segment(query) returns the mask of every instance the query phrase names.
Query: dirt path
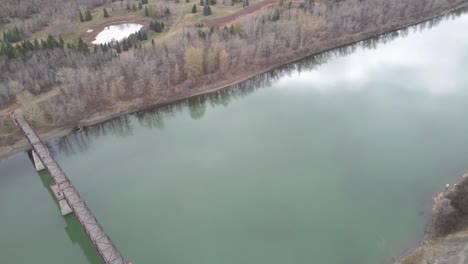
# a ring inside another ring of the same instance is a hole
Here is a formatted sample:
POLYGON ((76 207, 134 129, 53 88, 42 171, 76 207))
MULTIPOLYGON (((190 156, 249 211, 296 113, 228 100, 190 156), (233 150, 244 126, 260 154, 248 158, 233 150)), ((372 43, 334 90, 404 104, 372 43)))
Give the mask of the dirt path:
MULTIPOLYGON (((39 103, 45 100, 49 99, 58 95, 60 91, 56 90, 53 90, 46 92, 34 97, 33 103, 39 103)), ((0 117, 10 115, 13 111, 19 107, 19 105, 15 103, 16 104, 13 104, 4 109, 0 110, 0 117)))
POLYGON ((238 19, 243 16, 256 12, 261 9, 265 7, 273 4, 277 2, 277 0, 266 0, 256 4, 246 7, 240 11, 237 12, 233 14, 227 16, 214 19, 204 20, 202 21, 205 25, 209 27, 213 26, 214 27, 218 27, 230 24, 238 19))

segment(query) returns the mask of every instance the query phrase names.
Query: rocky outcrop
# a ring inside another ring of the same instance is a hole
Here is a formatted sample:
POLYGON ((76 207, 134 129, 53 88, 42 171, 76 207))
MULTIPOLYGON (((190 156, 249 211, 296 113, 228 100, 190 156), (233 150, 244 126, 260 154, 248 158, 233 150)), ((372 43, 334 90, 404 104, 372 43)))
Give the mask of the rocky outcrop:
POLYGON ((427 240, 421 243, 419 247, 408 255, 402 258, 397 264, 468 264, 468 174, 464 174, 460 183, 452 185, 446 185, 444 191, 437 195, 434 199, 432 211, 432 220, 427 232, 427 240))

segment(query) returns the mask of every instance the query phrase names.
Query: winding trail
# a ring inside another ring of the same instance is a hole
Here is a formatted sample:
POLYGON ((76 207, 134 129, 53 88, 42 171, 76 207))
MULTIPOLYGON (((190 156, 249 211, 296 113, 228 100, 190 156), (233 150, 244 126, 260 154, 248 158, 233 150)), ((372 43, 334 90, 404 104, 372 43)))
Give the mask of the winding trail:
POLYGON ((277 0, 265 0, 247 7, 246 7, 239 11, 233 14, 226 16, 218 18, 212 19, 202 20, 202 21, 206 26, 211 27, 211 26, 216 27, 227 25, 246 15, 256 12, 261 9, 265 7, 273 4, 279 1, 277 0))

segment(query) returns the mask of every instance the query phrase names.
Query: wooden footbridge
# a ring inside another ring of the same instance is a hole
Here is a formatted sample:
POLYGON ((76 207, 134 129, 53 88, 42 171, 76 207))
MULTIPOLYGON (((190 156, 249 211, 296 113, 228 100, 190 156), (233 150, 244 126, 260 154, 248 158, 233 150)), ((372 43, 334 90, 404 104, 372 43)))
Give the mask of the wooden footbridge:
POLYGON ((100 225, 76 189, 58 164, 50 154, 48 149, 39 137, 35 131, 20 111, 15 111, 12 116, 17 126, 21 128, 37 156, 48 171, 52 177, 56 185, 55 189, 57 197, 63 197, 75 214, 77 218, 106 264, 132 264, 132 262, 125 259, 120 253, 116 247, 100 225))

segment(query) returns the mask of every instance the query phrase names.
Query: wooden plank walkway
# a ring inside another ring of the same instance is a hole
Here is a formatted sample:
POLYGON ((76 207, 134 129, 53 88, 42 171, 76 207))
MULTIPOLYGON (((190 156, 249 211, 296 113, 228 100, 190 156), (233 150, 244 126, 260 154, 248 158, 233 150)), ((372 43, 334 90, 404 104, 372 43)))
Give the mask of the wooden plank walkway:
POLYGON ((21 128, 29 142, 43 164, 49 172, 65 199, 72 209, 80 223, 93 243, 106 264, 132 264, 132 262, 125 260, 111 240, 100 225, 78 192, 54 158, 50 155, 49 150, 23 115, 19 111, 15 111, 12 116, 16 124, 21 128))

